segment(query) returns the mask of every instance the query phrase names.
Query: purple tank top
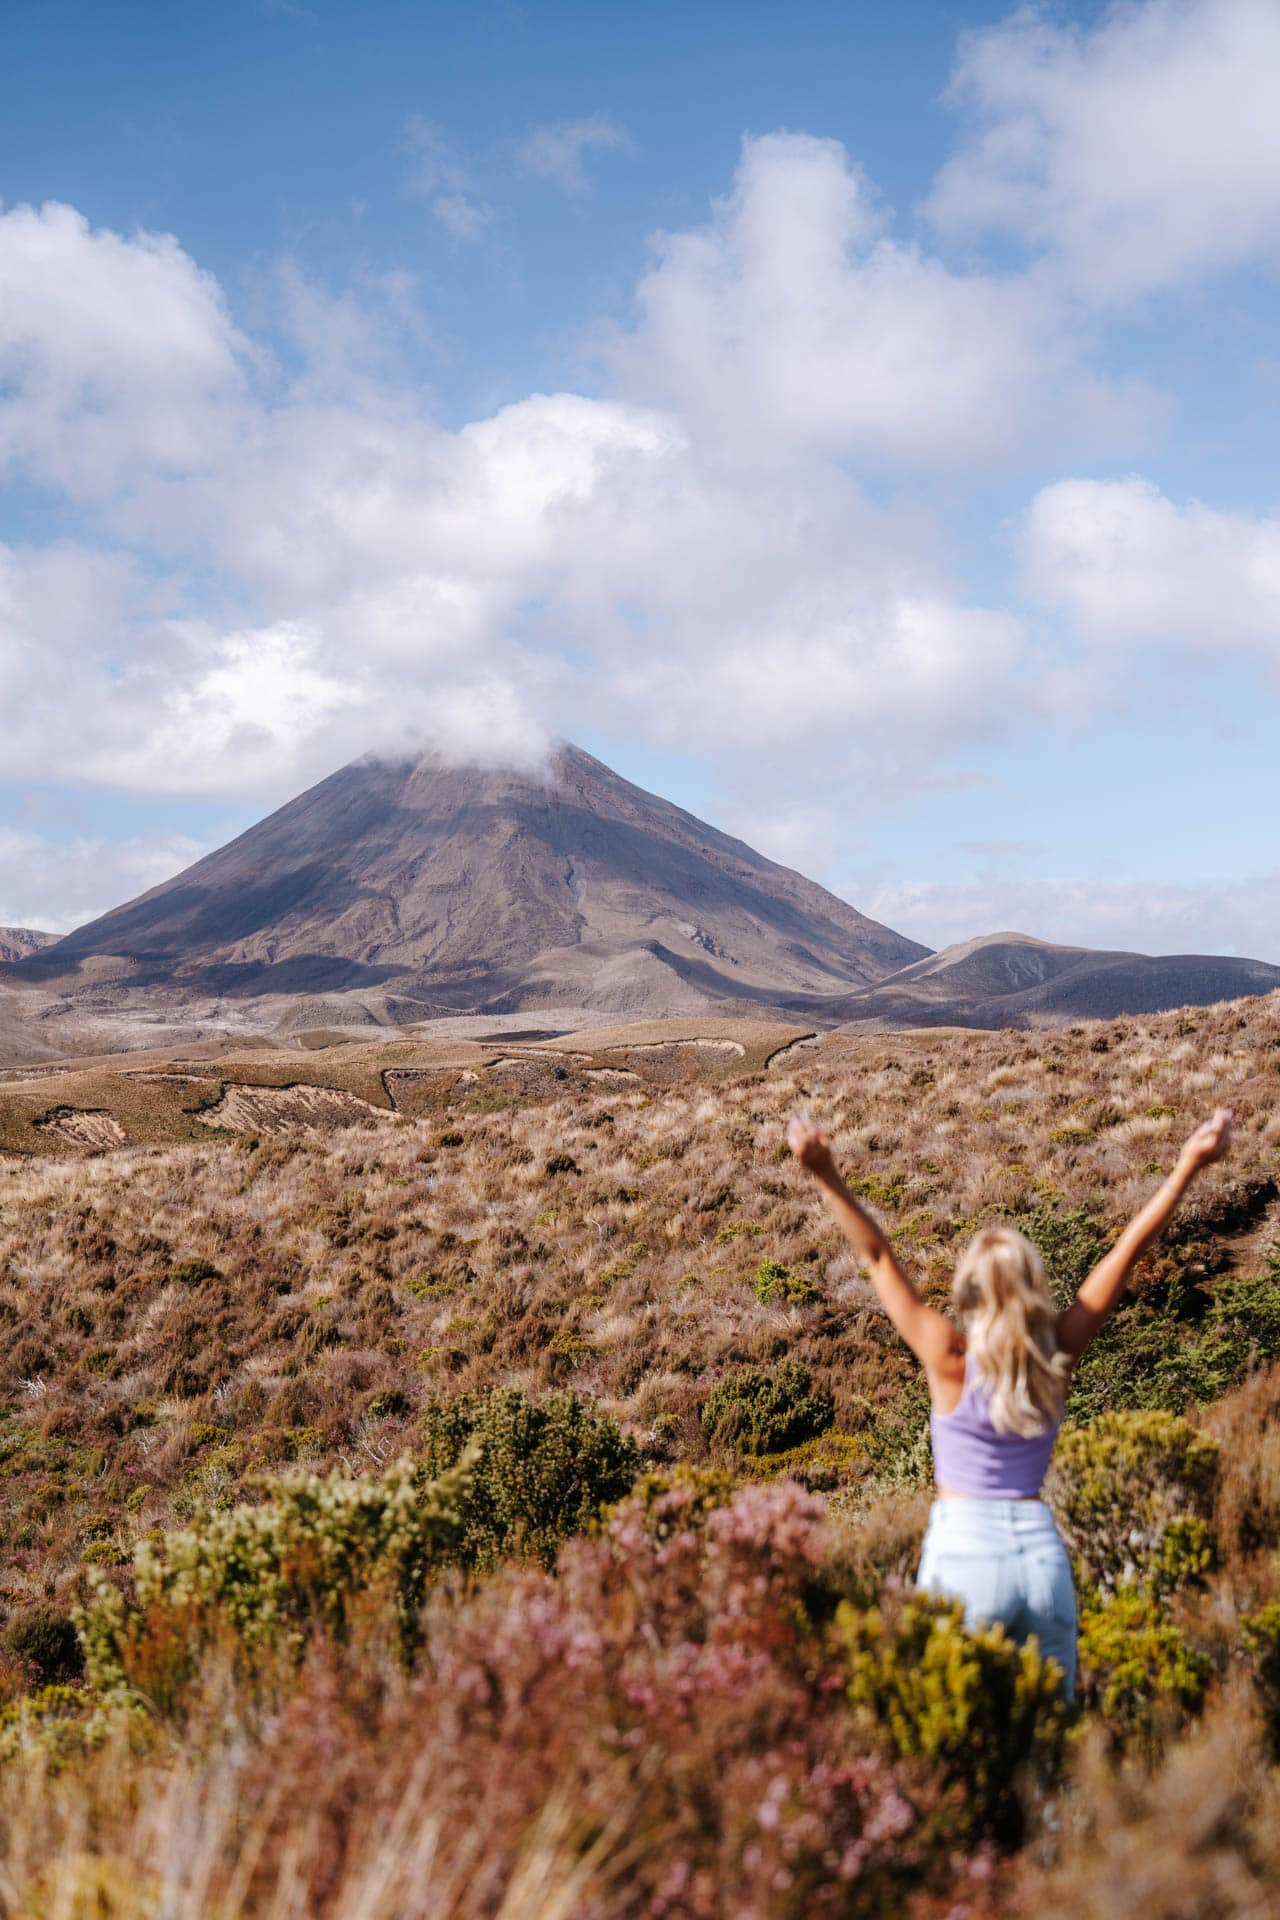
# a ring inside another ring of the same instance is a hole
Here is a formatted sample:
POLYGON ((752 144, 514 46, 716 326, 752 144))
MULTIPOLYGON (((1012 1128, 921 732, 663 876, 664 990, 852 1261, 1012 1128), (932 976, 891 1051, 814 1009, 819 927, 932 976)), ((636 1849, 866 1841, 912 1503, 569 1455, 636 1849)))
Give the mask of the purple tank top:
POLYGON ((964 1385, 960 1401, 951 1414, 931 1413, 931 1425, 936 1484, 955 1494, 999 1499, 1036 1498, 1040 1493, 1061 1424, 1060 1418, 1041 1435, 1026 1437, 997 1431, 991 1423, 987 1390, 973 1375, 970 1357, 966 1356, 964 1385))

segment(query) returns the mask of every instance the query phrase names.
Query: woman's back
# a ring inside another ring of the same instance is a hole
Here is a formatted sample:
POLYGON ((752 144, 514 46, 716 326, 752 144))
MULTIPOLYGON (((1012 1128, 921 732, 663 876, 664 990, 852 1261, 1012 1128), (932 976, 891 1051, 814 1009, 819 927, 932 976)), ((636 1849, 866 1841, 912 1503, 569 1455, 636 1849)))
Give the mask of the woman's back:
POLYGON ((997 1430, 992 1421, 989 1394, 975 1372, 970 1355, 966 1357, 964 1388, 959 1402, 950 1414, 933 1409, 931 1416, 935 1477, 939 1489, 948 1494, 995 1499, 1036 1499, 1040 1493, 1061 1423, 1060 1418, 1047 1424, 1043 1433, 1027 1436, 997 1430))

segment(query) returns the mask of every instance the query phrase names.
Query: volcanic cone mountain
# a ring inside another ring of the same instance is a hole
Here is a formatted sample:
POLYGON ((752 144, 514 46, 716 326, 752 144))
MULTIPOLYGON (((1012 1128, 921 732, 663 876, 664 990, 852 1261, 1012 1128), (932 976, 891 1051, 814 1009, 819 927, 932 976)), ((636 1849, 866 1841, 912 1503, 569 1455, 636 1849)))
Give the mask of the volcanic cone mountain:
POLYGON ((739 1005, 743 1011, 796 1006, 875 983, 929 953, 803 877, 628 782, 576 747, 564 746, 543 774, 450 767, 430 757, 396 764, 369 759, 352 763, 169 882, 94 921, 11 971, 24 979, 64 990, 179 989, 198 995, 327 995, 358 990, 392 1020, 457 1009, 503 1012, 522 1006, 570 1005, 648 1018, 739 1005))

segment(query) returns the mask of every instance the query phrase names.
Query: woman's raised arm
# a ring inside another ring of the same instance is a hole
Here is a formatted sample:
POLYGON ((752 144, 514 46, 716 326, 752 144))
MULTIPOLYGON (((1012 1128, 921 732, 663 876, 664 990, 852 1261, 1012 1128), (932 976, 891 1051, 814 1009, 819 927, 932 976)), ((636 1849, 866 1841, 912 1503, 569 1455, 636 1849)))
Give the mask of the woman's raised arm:
POLYGON ((794 1155, 818 1182, 829 1211, 866 1269, 891 1323, 929 1373, 947 1373, 963 1365, 963 1342, 952 1322, 923 1301, 909 1277, 903 1270, 885 1233, 849 1190, 835 1166, 829 1134, 818 1127, 806 1112, 791 1117, 787 1137, 794 1155))
POLYGON ((1072 1305, 1061 1314, 1057 1328, 1060 1348, 1073 1358, 1079 1358, 1117 1304, 1133 1266, 1142 1253, 1164 1230, 1185 1193, 1202 1168, 1223 1157, 1229 1149, 1234 1115, 1229 1108, 1220 1108, 1185 1142, 1173 1171, 1137 1215, 1130 1221, 1112 1248, 1087 1276, 1072 1305))

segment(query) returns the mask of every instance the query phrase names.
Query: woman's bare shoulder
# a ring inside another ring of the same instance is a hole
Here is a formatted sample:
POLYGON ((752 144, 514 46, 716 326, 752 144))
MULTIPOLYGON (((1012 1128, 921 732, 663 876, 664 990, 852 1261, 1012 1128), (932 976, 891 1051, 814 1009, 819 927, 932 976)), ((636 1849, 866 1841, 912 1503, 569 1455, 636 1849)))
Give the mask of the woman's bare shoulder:
POLYGON ((965 1378, 967 1346, 963 1335, 958 1328, 950 1327, 948 1341, 928 1370, 928 1381, 933 1409, 944 1415, 953 1412, 962 1394, 965 1378))

